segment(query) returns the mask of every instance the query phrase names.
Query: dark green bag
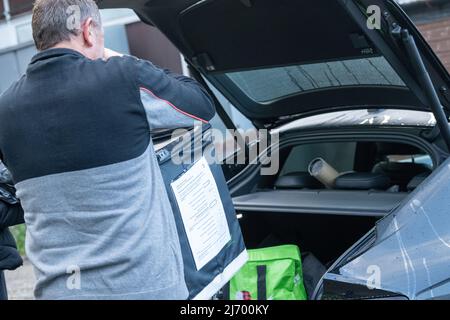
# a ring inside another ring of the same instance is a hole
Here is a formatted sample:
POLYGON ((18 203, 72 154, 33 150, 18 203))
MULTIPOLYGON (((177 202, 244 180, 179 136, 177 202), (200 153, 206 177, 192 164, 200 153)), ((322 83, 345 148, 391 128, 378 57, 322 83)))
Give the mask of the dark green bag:
POLYGON ((307 296, 303 282, 302 266, 300 252, 299 248, 294 245, 279 246, 252 250, 248 250, 249 260, 231 280, 229 284, 224 291, 224 295, 226 299, 235 300, 306 300, 307 296))

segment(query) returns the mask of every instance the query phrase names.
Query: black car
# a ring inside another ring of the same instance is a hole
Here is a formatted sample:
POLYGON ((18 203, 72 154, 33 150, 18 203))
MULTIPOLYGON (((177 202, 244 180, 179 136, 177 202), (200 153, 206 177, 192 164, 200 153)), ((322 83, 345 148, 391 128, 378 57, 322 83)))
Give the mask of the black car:
MULTIPOLYGON (((266 129, 279 138, 279 144, 270 146, 259 154, 260 160, 277 151, 280 156, 279 170, 273 175, 261 175, 262 161, 223 165, 248 248, 255 248, 271 243, 294 243, 317 258, 326 271, 310 294, 312 299, 441 299, 450 298, 450 162, 450 133, 448 118, 450 110, 449 75, 402 9, 393 0, 324 0, 304 1, 282 0, 126 0, 97 1, 102 8, 128 7, 135 10, 142 21, 155 26, 165 34, 183 54, 194 77, 208 87, 217 100, 218 113, 227 128, 237 128, 220 102, 228 101, 258 129, 266 129), (341 173, 334 185, 328 188, 310 177, 307 165, 319 156, 341 173)), ((252 146, 242 144, 235 157, 252 146)))

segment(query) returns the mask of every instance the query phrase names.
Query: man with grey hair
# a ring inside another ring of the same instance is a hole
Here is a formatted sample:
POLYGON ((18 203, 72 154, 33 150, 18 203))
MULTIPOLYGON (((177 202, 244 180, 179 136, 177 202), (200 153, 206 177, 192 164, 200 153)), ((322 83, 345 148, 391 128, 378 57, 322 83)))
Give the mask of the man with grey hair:
POLYGON ((39 299, 185 299, 188 295, 184 278, 182 258, 175 222, 156 158, 150 133, 155 130, 194 126, 194 121, 208 122, 215 113, 211 99, 203 88, 192 79, 157 68, 149 62, 104 49, 104 35, 98 8, 93 0, 37 0, 34 5, 32 22, 33 34, 36 46, 40 51, 32 60, 24 76, 10 87, 0 98, 0 158, 10 171, 24 212, 27 227, 26 250, 36 274, 35 297, 39 299))

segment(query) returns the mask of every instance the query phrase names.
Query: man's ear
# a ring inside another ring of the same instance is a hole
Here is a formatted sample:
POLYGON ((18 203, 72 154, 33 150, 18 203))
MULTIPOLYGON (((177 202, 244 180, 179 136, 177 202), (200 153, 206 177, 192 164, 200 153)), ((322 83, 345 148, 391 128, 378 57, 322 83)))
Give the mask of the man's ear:
POLYGON ((92 18, 88 18, 82 26, 82 33, 85 45, 88 47, 92 47, 94 44, 95 35, 94 34, 94 25, 93 20, 92 18))

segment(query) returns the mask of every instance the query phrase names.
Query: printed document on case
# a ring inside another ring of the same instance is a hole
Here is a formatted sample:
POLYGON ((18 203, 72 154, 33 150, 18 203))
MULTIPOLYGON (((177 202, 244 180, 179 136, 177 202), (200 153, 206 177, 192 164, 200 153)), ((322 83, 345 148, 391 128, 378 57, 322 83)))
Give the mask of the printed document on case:
POLYGON ((205 158, 203 157, 178 179, 171 183, 171 186, 178 204, 189 243, 193 255, 197 270, 199 270, 215 257, 231 239, 228 223, 215 179, 205 158))

